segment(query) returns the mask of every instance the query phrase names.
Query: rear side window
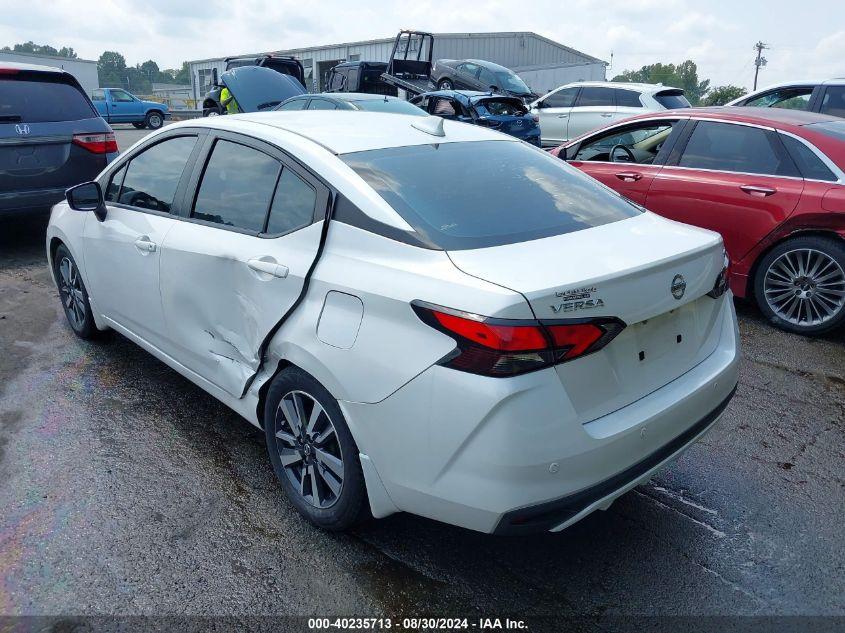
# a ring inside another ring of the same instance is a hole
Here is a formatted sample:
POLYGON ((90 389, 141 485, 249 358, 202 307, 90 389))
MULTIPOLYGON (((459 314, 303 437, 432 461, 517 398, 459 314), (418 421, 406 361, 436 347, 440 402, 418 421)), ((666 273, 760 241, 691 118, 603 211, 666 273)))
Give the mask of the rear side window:
MULTIPOLYGON (((133 157, 127 168, 125 177, 117 195, 117 202, 138 208, 170 213, 178 185, 188 160, 196 143, 196 136, 187 136, 169 139, 156 144, 133 157)), ((116 182, 117 175, 112 182, 116 182)))
POLYGON ((92 96, 92 101, 104 101, 105 99, 105 94, 103 90, 102 89, 98 89, 93 91, 92 96))
POLYGON ((479 141, 398 147, 346 154, 340 157, 427 241, 442 249, 455 250, 487 247, 525 241, 572 232, 636 216, 640 213, 639 209, 597 183, 589 177, 548 154, 518 142, 504 141, 479 141))
POLYGON ((279 180, 273 200, 267 225, 266 232, 272 234, 286 233, 310 224, 313 220, 317 194, 314 188, 288 168, 284 168, 279 180))
POLYGON ((622 107, 626 107, 639 108, 643 107, 639 97, 639 93, 632 90, 622 89, 618 89, 615 91, 616 97, 616 105, 622 107))
POLYGON ((836 181, 837 178, 824 163, 807 145, 791 136, 782 133, 780 137, 797 166, 803 177, 807 179, 827 181, 836 181))
POLYGON ((279 106, 277 110, 285 111, 300 110, 304 109, 306 104, 308 103, 308 99, 295 99, 297 100, 290 101, 279 106))
POLYGON ((845 118, 845 86, 831 86, 826 89, 820 110, 823 113, 833 116, 845 118))
POLYGON ((33 123, 67 121, 74 121, 95 118, 99 116, 81 90, 67 77, 42 73, 21 72, 17 74, 0 75, 0 123, 33 123))
POLYGON ((679 166, 692 168, 771 175, 799 176, 792 162, 782 149, 774 132, 754 127, 699 120, 679 161, 679 166))
POLYGON ((591 106, 615 106, 614 90, 610 88, 589 86, 584 86, 581 91, 576 102, 576 107, 591 106))
POLYGON ((655 94, 654 99, 662 106, 667 109, 688 108, 692 106, 681 91, 664 91, 655 94))
POLYGON ((312 99, 308 107, 308 110, 334 110, 338 107, 333 103, 323 99, 312 99))
POLYGON ((193 217, 205 221, 257 233, 263 232, 274 189, 281 166, 279 161, 256 149, 224 140, 217 140, 202 177, 194 206, 193 217))

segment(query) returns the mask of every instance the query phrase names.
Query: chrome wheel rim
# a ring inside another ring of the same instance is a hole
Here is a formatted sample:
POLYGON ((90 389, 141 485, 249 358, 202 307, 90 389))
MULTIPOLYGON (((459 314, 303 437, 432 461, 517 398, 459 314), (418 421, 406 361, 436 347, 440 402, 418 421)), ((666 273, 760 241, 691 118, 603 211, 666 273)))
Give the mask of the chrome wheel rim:
POLYGON ((85 312, 84 293, 81 278, 75 265, 68 257, 63 257, 59 265, 60 280, 59 285, 61 300, 67 316, 73 327, 78 330, 85 325, 85 312))
POLYGON ((291 391, 282 397, 276 412, 274 425, 276 450, 287 478, 301 497, 312 506, 323 509, 333 506, 338 500, 343 489, 344 469, 343 456, 336 430, 329 415, 314 397, 302 391, 291 391))
POLYGON ((161 119, 158 115, 154 115, 150 117, 150 123, 151 127, 156 128, 160 127, 161 125, 161 119))
POLYGON ((805 248, 787 251, 774 260, 766 272, 764 280, 764 293, 767 304, 778 317, 794 325, 805 327, 812 327, 828 322, 840 313, 845 303, 845 272, 836 260, 824 252, 814 249, 805 248))

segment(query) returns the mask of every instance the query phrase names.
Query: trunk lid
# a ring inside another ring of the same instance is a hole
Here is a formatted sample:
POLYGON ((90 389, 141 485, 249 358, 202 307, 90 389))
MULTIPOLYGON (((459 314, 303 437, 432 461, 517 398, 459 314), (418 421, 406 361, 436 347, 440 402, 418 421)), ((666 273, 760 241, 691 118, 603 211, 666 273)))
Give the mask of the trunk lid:
POLYGON ((245 66, 228 70, 221 77, 222 83, 230 90, 238 104, 241 112, 253 112, 268 111, 283 101, 291 97, 300 95, 306 92, 302 84, 296 79, 290 75, 280 73, 267 67, 253 66, 245 66))
POLYGON ((685 373, 709 356, 715 348, 721 331, 718 316, 723 301, 708 297, 723 266, 722 242, 718 234, 667 220, 646 212, 640 216, 568 234, 485 249, 449 251, 450 258, 463 272, 519 292, 524 295, 539 320, 587 319, 597 317, 618 317, 628 326, 602 350, 555 368, 582 422, 589 421, 632 403, 685 373))

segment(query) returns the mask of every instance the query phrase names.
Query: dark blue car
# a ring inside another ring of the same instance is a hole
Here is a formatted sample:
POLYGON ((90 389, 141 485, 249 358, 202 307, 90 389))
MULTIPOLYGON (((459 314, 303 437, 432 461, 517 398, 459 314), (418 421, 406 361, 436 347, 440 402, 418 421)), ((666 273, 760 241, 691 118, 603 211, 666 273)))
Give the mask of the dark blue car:
POLYGON ((540 129, 537 117, 531 114, 521 99, 506 95, 472 91, 452 90, 442 90, 422 94, 414 98, 411 102, 432 115, 454 120, 487 127, 519 138, 534 145, 540 146, 540 129))

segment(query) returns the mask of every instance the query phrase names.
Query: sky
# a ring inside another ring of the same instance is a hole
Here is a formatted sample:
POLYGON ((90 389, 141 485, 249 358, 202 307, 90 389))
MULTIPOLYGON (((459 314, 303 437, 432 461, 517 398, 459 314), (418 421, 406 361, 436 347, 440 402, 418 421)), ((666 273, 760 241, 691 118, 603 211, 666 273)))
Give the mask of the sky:
POLYGON ((180 67, 181 61, 395 36, 400 28, 447 32, 532 31, 599 58, 613 63, 607 77, 654 62, 679 62, 690 58, 698 64, 700 79, 709 78, 715 85, 736 84, 750 89, 754 71, 754 43, 761 39, 772 47, 763 54, 769 62, 760 73, 760 85, 801 78, 845 77, 845 13, 841 0, 637 0, 473 0, 466 2, 418 0, 319 0, 310 3, 299 0, 29 0, 0 0, 0 47, 30 40, 55 47, 72 46, 81 58, 97 59, 104 50, 117 50, 133 65, 153 58, 161 68, 180 67))

